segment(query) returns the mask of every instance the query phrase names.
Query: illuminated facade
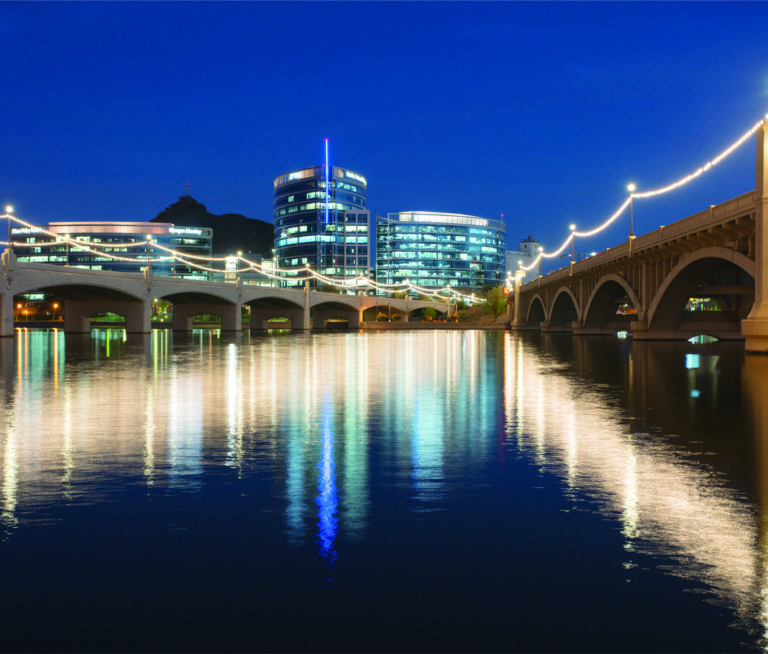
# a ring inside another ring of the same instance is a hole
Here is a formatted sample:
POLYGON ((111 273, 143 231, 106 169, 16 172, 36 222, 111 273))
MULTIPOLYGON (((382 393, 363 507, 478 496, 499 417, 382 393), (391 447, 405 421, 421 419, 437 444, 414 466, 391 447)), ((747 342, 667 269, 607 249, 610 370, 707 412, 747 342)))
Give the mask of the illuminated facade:
POLYGON ((177 262, 156 246, 158 244, 190 255, 211 256, 212 228, 180 227, 167 223, 140 222, 74 221, 49 223, 44 229, 63 238, 75 239, 84 244, 81 248, 44 232, 39 228, 13 228, 12 233, 15 254, 20 261, 61 265, 96 270, 138 272, 150 262, 154 274, 190 278, 207 279, 210 273, 177 262), (89 245, 95 248, 108 245, 116 246, 104 250, 120 259, 115 259, 88 250, 89 245))
POLYGON ((424 287, 440 288, 449 286, 466 289, 478 289, 486 285, 498 286, 504 283, 506 249, 505 240, 505 225, 500 221, 460 214, 410 211, 390 214, 386 217, 377 217, 376 266, 377 281, 390 284, 408 281, 424 287))
POLYGON ((274 214, 276 259, 283 285, 298 285, 304 282, 290 279, 308 266, 322 274, 338 280, 367 274, 370 266, 370 214, 367 208, 367 180, 356 172, 338 167, 317 166, 289 172, 274 179, 274 214))

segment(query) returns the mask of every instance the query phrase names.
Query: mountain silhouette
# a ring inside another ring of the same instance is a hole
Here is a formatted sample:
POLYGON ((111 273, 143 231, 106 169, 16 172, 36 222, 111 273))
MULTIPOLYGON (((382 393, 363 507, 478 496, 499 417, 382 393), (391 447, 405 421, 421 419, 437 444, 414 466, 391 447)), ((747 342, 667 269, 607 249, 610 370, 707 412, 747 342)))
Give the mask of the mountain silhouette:
POLYGON ((232 255, 240 251, 244 254, 259 254, 271 260, 274 243, 274 228, 272 224, 261 220, 249 218, 241 214, 229 213, 221 215, 210 214, 204 204, 200 203, 190 196, 186 195, 180 197, 178 201, 166 208, 150 221, 168 223, 183 227, 204 227, 213 229, 212 252, 217 255, 232 255))

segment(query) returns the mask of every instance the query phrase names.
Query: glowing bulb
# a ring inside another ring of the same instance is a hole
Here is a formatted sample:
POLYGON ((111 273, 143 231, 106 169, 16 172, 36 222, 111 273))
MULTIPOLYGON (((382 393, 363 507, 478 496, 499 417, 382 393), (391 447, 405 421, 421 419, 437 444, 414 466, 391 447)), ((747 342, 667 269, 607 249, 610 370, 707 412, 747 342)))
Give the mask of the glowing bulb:
POLYGON ((12 213, 14 208, 13 207, 12 205, 7 205, 5 208, 6 213, 10 214, 12 213))
POLYGON ((631 183, 627 185, 627 190, 631 193, 633 193, 636 189, 637 188, 635 184, 633 183, 631 183))
POLYGON ((575 224, 571 224, 570 226, 570 230, 573 231, 577 230, 576 229, 576 225, 575 224))

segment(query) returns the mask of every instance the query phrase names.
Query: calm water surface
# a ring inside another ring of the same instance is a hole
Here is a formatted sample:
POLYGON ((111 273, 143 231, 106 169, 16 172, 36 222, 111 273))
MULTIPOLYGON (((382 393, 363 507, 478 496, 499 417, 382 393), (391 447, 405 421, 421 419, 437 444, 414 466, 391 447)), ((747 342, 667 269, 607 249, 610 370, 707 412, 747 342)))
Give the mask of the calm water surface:
POLYGON ((636 343, 610 338, 439 331, 250 336, 201 331, 184 337, 163 330, 135 338, 113 329, 82 337, 30 330, 0 342, 0 575, 0 642, 4 651, 763 651, 768 620, 768 482, 768 357, 745 357, 741 344, 636 343))

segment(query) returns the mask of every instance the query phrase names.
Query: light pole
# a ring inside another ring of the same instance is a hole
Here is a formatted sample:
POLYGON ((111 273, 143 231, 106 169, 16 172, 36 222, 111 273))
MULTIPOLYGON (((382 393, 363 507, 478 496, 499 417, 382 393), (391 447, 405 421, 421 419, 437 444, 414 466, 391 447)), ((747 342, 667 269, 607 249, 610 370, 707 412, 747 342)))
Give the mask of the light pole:
POLYGON ((635 231, 634 218, 632 204, 632 198, 634 198, 633 194, 637 188, 634 184, 627 184, 627 189, 629 192, 629 248, 632 252, 632 239, 635 238, 635 231))
POLYGON ((12 249, 11 240, 11 215, 13 211, 13 206, 7 205, 5 209, 7 216, 7 220, 8 224, 7 229, 8 249, 10 250, 12 249))
POLYGON ((146 237, 146 255, 147 267, 150 267, 150 247, 152 239, 151 235, 147 234, 146 237))
POLYGON ((538 246, 539 258, 539 273, 538 271, 539 280, 541 280, 542 274, 542 272, 543 246, 538 246))
POLYGON ((277 261, 276 254, 276 249, 272 249, 273 254, 272 267, 272 286, 276 288, 276 265, 277 261))
POLYGON ((56 311, 59 305, 57 304, 59 303, 53 303, 52 307, 53 309, 53 319, 55 322, 56 318, 56 311))
POLYGON ((571 223, 570 227, 571 233, 571 261, 570 274, 573 275, 573 266, 575 262, 575 245, 574 247, 576 225, 571 223))

